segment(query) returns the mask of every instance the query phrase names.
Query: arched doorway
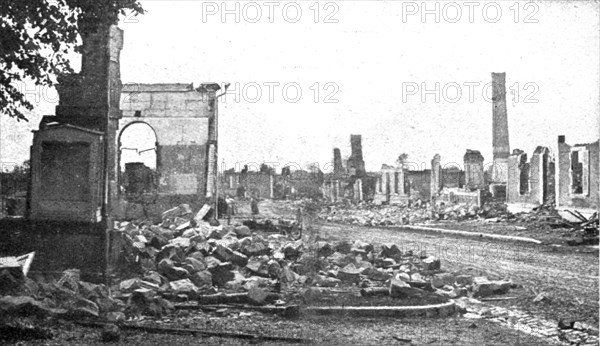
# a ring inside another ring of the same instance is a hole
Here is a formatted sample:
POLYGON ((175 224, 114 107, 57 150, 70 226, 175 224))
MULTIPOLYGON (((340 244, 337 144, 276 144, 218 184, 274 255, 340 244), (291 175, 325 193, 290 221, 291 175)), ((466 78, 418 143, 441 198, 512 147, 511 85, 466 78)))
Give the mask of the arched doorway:
POLYGON ((148 124, 144 122, 134 122, 125 126, 121 132, 119 138, 119 190, 127 195, 136 195, 156 192, 158 179, 157 169, 158 163, 158 142, 156 134, 153 128, 148 124))

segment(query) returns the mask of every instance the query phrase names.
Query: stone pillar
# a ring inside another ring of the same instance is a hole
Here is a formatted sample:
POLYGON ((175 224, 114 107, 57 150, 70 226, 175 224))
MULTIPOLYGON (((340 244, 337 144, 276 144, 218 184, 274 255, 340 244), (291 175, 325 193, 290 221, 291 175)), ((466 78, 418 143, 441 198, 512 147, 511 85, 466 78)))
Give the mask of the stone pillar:
POLYGON ((337 177, 341 176, 344 172, 344 168, 342 162, 341 153, 339 148, 334 148, 333 151, 333 175, 337 177))
POLYGON ((439 154, 435 154, 431 162, 431 175, 430 197, 432 200, 437 197, 438 194, 442 187, 441 174, 441 158, 439 154))
POLYGON ((351 174, 361 177, 366 174, 365 168, 365 164, 363 158, 362 148, 361 135, 351 135, 351 155, 348 161, 348 169, 351 174))
POLYGON ((362 181, 361 179, 357 179, 354 184, 354 200, 357 201, 362 201, 363 199, 362 185, 362 181))
POLYGON ((387 171, 382 171, 381 180, 381 186, 382 186, 381 190, 382 194, 386 195, 387 197, 388 192, 387 188, 388 184, 388 175, 387 171))
POLYGON ((216 171, 216 146, 214 143, 209 145, 208 156, 208 167, 207 171, 208 173, 206 183, 207 181, 206 192, 206 198, 212 198, 216 191, 216 175, 212 173, 216 171))
POLYGON ((467 150, 464 156, 465 180, 465 188, 472 190, 481 189, 485 186, 484 182, 483 173, 483 163, 484 159, 479 151, 467 149, 467 150))

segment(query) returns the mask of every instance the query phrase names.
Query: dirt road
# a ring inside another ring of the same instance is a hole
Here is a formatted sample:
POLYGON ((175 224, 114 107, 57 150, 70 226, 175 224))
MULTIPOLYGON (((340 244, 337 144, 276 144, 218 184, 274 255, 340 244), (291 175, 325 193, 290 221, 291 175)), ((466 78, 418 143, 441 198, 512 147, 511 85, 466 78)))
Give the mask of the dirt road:
POLYGON ((511 305, 528 312, 552 320, 583 321, 598 326, 598 253, 582 253, 558 251, 551 246, 468 238, 425 232, 404 230, 400 228, 381 228, 345 225, 326 223, 319 223, 319 237, 330 240, 364 240, 375 244, 390 243, 398 244, 404 251, 411 250, 415 253, 423 251, 440 258, 443 269, 452 272, 469 273, 491 277, 509 279, 523 287, 511 290, 510 295, 519 298, 503 304, 507 306, 511 305), (540 292, 547 292, 548 298, 536 303, 532 301, 540 292))

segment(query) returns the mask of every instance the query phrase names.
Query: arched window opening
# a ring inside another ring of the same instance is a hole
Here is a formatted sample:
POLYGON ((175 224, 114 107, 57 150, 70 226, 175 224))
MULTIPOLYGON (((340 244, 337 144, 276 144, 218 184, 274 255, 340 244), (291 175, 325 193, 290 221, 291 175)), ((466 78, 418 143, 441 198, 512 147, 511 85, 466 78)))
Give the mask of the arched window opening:
POLYGON ((127 195, 136 195, 156 192, 158 179, 157 170, 157 138, 154 129, 148 124, 141 122, 137 122, 126 126, 121 133, 119 143, 119 161, 120 179, 119 184, 121 192, 123 192, 127 195))

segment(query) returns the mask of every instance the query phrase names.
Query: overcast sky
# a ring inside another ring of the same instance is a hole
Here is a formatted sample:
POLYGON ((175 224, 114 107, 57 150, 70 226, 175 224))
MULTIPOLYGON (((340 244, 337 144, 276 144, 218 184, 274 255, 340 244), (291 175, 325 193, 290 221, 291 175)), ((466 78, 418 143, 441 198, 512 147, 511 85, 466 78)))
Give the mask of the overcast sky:
MULTIPOLYGON (((466 148, 480 150, 488 163, 492 158, 492 106, 487 94, 492 72, 506 72, 510 146, 531 153, 538 144, 555 149, 558 134, 566 135, 568 144, 596 141, 599 135, 599 11, 597 2, 551 2, 531 3, 507 1, 490 2, 427 2, 425 9, 421 2, 384 1, 282 2, 277 6, 263 2, 227 2, 228 14, 224 15, 220 1, 141 1, 148 13, 136 18, 126 18, 119 26, 126 32, 121 64, 122 81, 146 83, 231 83, 230 91, 220 103, 219 133, 220 157, 230 167, 237 163, 274 162, 280 167, 291 161, 303 166, 308 162, 318 162, 322 168, 332 160, 332 148, 339 147, 344 157, 350 154, 349 134, 362 134, 366 169, 376 170, 384 163, 392 163, 400 153, 407 152, 410 160, 429 166, 434 154, 439 153, 443 163, 461 162, 466 148)), ((2 117, 1 152, 3 162, 17 162, 27 159, 32 136, 29 132, 37 127, 41 114, 53 114, 55 103, 44 101, 43 96, 27 124, 2 117)), ((56 95, 53 91, 40 89, 38 93, 50 100, 56 95)))

